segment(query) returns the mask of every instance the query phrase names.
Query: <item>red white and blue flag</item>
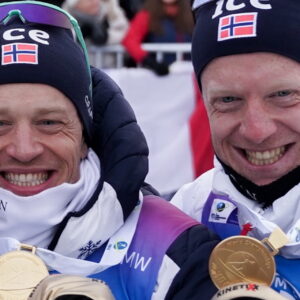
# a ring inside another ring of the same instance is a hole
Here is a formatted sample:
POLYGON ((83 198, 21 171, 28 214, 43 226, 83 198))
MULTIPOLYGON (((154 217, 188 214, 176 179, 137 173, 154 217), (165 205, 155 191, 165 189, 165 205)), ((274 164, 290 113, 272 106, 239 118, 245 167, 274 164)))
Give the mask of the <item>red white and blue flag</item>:
POLYGON ((38 64, 38 45, 36 44, 24 43, 14 43, 10 44, 2 45, 2 54, 1 63, 2 65, 15 64, 38 64))
POLYGON ((254 37, 256 36, 257 18, 257 12, 253 13, 246 13, 234 14, 222 17, 219 19, 218 34, 218 41, 221 41, 231 39, 239 38, 254 37))

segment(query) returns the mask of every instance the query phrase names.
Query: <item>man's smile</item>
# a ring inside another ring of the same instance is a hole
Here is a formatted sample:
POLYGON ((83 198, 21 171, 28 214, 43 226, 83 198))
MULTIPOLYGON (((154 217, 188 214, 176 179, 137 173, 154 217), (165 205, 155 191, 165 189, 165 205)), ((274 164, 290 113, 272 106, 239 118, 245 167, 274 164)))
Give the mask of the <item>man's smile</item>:
POLYGON ((244 150, 246 155, 247 159, 251 164, 260 166, 272 164, 276 162, 283 156, 286 151, 287 147, 283 146, 272 149, 263 151, 258 151, 244 150))
POLYGON ((35 186, 42 184, 47 180, 49 176, 48 172, 28 173, 19 173, 9 172, 5 172, 4 174, 4 178, 9 182, 12 184, 20 186, 28 187, 35 186))

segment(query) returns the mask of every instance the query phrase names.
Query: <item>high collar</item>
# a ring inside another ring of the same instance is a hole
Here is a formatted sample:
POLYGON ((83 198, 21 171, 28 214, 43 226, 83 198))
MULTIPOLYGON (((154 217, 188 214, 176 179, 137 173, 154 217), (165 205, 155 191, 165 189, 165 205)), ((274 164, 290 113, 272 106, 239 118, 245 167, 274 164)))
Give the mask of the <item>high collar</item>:
POLYGON ((245 196, 250 199, 261 204, 264 209, 272 205, 275 200, 283 196, 291 189, 300 182, 300 166, 297 167, 290 172, 273 182, 267 185, 259 186, 255 184, 239 174, 234 170, 230 167, 224 163, 217 157, 218 160, 222 166, 226 174, 229 176, 230 180, 237 190, 245 196))

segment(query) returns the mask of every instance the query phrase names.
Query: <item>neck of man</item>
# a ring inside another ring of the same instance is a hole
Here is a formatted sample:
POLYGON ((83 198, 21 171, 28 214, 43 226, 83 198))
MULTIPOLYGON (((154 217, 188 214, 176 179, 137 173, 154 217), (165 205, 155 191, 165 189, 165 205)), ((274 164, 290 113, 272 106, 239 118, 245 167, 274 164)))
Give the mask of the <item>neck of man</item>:
POLYGON ((218 158, 226 174, 229 176, 230 180, 237 190, 245 196, 250 199, 261 204, 264 209, 272 205, 275 200, 285 195, 292 188, 299 183, 300 173, 300 166, 297 167, 290 172, 283 176, 277 180, 267 185, 260 186, 255 184, 242 176, 235 171, 230 167, 224 163, 218 158))

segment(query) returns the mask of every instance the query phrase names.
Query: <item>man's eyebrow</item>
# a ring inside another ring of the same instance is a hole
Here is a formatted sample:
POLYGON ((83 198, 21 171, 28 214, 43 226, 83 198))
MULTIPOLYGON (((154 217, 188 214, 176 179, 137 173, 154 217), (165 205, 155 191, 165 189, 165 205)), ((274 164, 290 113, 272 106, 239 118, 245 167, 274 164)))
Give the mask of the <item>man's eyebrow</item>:
MULTIPOLYGON (((39 108, 37 108, 34 112, 35 115, 39 115, 56 114, 61 114, 61 115, 69 113, 63 108, 53 107, 49 108, 41 107, 39 108)), ((10 108, 6 107, 5 107, 0 107, 0 115, 11 114, 15 112, 10 108)))
POLYGON ((58 113, 67 113, 67 111, 63 108, 54 107, 48 108, 41 107, 36 110, 37 113, 43 114, 58 113))

